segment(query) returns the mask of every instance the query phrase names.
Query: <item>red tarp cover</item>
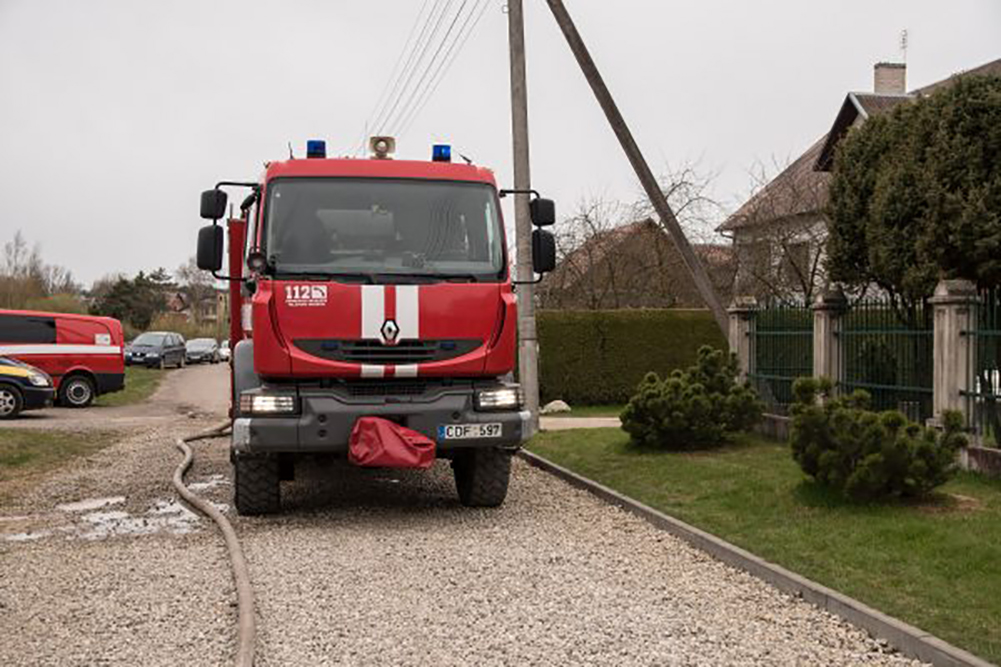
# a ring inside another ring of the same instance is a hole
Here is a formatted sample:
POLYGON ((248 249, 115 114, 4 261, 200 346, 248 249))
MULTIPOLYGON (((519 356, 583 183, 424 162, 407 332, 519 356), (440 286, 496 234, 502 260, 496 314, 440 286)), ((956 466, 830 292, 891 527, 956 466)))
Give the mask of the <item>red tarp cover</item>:
POLYGON ((353 464, 366 467, 418 468, 425 469, 430 467, 435 459, 435 442, 422 434, 385 419, 374 417, 362 417, 357 419, 351 433, 349 444, 349 461, 353 464))

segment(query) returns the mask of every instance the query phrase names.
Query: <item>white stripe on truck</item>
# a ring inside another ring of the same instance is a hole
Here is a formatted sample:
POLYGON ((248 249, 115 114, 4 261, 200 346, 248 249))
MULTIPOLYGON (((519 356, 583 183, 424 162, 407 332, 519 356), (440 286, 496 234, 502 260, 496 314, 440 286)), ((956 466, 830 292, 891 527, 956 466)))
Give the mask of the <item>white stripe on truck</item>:
POLYGON ((23 345, 0 345, 0 355, 37 355, 60 354, 97 355, 120 354, 121 346, 103 345, 48 344, 25 344, 23 345))
POLYGON ((384 322, 385 304, 384 286, 378 285, 361 285, 361 311, 362 315, 361 338, 381 340, 381 334, 380 330, 384 322))
POLYGON ((395 290, 396 294, 396 321, 400 330, 398 340, 410 339, 415 340, 420 339, 419 324, 419 285, 398 285, 395 290))

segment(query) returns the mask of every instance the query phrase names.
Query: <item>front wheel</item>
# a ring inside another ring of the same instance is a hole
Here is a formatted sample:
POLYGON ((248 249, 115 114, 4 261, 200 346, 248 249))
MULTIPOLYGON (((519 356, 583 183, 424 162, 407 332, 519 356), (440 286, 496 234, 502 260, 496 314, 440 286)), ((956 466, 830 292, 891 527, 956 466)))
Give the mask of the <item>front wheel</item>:
POLYGON ((452 462, 453 471, 458 494, 461 504, 470 507, 496 507, 504 503, 509 483, 512 453, 499 449, 486 448, 471 450, 459 453, 452 462))
POLYGON ((60 388, 59 396, 61 404, 68 407, 77 408, 84 408, 89 406, 93 401, 95 397, 95 388, 93 382, 87 377, 80 375, 74 375, 64 381, 60 388))
POLYGON ((280 472, 278 457, 236 456, 233 461, 234 473, 234 503, 239 515, 260 515, 274 513, 280 509, 280 472))
POLYGON ((5 419, 14 419, 19 415, 23 407, 23 399, 20 391, 14 386, 4 384, 0 384, 0 420, 5 419))

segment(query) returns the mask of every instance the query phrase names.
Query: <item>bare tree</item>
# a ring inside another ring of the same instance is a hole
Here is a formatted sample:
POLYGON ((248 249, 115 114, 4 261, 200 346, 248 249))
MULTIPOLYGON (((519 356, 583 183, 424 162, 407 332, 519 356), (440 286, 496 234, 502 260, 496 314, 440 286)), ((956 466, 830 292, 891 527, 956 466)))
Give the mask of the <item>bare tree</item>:
MULTIPOLYGON (((539 288, 541 306, 547 308, 612 309, 627 307, 646 307, 699 306, 702 302, 680 254, 667 234, 659 224, 646 197, 638 194, 636 201, 620 202, 601 195, 582 198, 570 216, 556 226, 558 268, 539 288)), ((728 296, 732 283, 728 248, 706 243, 714 239, 712 230, 721 217, 722 209, 711 195, 712 175, 702 175, 694 165, 686 165, 676 170, 666 169, 660 180, 666 196, 710 273, 717 289, 728 296)))
MULTIPOLYGON (((189 301, 192 319, 195 324, 200 322, 208 299, 215 296, 215 289, 214 282, 208 273, 198 268, 195 257, 191 257, 187 262, 179 267, 175 272, 181 291, 189 301)), ((214 297, 211 306, 214 312, 215 304, 214 297)))
POLYGON ((9 308, 24 308, 26 304, 59 294, 78 294, 80 290, 78 285, 73 281, 72 274, 63 267, 45 264, 42 259, 39 245, 30 246, 21 231, 17 231, 12 240, 5 242, 3 250, 3 262, 0 266, 0 307, 9 308))
POLYGON ((824 211, 827 200, 827 174, 813 172, 808 153, 797 161, 767 168, 759 164, 752 169, 753 193, 747 201, 727 222, 728 233, 732 234, 737 269, 736 288, 738 293, 785 301, 809 303, 829 284, 824 270, 825 248, 828 229, 824 211), (770 178, 768 173, 777 173, 776 177, 770 178))

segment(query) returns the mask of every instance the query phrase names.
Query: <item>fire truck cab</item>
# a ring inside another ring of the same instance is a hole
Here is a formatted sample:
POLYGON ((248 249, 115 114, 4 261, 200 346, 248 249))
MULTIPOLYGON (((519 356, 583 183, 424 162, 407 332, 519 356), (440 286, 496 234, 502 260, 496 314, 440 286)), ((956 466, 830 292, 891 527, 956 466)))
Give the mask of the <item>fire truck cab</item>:
MULTIPOLYGON (((231 282, 232 459, 236 508, 240 514, 266 514, 280 509, 280 481, 293 478, 295 467, 313 455, 347 456, 357 420, 374 416, 433 441, 436 458, 450 458, 460 502, 469 506, 498 506, 506 496, 512 455, 530 435, 531 415, 523 409, 522 390, 513 380, 517 337, 517 296, 511 273, 499 198, 512 191, 498 191, 491 170, 451 161, 448 146, 434 146, 432 161, 392 160, 393 139, 379 136, 371 141, 372 159, 326 159, 324 142, 309 141, 306 158, 269 162, 259 183, 223 182, 202 194, 201 216, 214 222, 198 233, 198 265, 231 282), (219 225, 227 210, 226 187, 249 190, 238 215, 219 225), (224 246, 228 246, 228 275, 222 276, 224 246)), ((549 231, 533 231, 533 268, 538 275, 553 270, 556 246, 549 231)), ((534 193, 529 207, 536 227, 555 222, 554 204, 534 193)))

